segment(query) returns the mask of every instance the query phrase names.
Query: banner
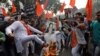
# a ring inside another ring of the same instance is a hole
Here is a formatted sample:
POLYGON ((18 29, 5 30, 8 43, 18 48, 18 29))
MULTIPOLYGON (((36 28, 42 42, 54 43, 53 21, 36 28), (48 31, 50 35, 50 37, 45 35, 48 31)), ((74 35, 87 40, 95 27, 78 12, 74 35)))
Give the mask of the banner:
POLYGON ((61 5, 60 10, 60 12, 63 12, 64 10, 65 4, 66 6, 65 2, 61 5))

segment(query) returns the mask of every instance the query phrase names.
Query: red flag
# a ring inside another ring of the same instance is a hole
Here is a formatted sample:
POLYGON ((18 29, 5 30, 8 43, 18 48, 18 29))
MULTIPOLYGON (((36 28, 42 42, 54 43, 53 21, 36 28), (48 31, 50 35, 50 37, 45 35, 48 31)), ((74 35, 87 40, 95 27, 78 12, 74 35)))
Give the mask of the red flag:
POLYGON ((92 16, 92 0, 88 0, 87 2, 86 9, 87 17, 87 21, 90 21, 92 16))
POLYGON ((2 10, 3 16, 7 16, 7 14, 4 8, 2 8, 2 10))
POLYGON ((44 4, 44 9, 45 9, 48 3, 48 0, 46 0, 46 2, 44 4))
POLYGON ((32 32, 28 25, 24 24, 25 23, 22 23, 26 29, 28 35, 32 35, 32 32))
POLYGON ((63 12, 64 10, 65 4, 66 6, 65 2, 61 5, 60 10, 60 12, 63 12))
POLYGON ((12 14, 16 12, 16 8, 13 2, 12 4, 12 14))
POLYGON ((43 12, 43 9, 40 3, 38 2, 37 1, 36 12, 37 16, 41 16, 43 12))
POLYGON ((75 0, 70 0, 70 4, 73 8, 75 5, 75 0))

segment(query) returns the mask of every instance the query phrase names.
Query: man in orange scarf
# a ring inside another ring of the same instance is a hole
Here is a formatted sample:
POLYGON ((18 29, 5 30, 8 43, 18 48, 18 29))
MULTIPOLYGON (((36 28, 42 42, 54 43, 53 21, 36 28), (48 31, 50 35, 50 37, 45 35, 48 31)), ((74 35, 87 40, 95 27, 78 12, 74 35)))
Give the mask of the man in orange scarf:
POLYGON ((22 53, 23 56, 28 56, 28 48, 27 48, 27 44, 28 42, 33 41, 33 40, 39 43, 39 44, 41 44, 42 46, 47 46, 45 45, 44 41, 42 41, 38 36, 33 34, 32 35, 29 35, 30 34, 30 31, 29 30, 31 30, 32 32, 35 32, 39 34, 43 34, 44 33, 36 29, 28 24, 28 21, 26 19, 28 19, 27 16, 23 15, 21 16, 21 20, 20 21, 16 21, 6 28, 6 33, 8 36, 10 36, 10 37, 14 37, 15 40, 16 48, 17 48, 17 53, 22 53), (27 26, 28 28, 24 27, 27 26), (13 30, 13 33, 12 33, 13 30), (29 28, 29 29, 28 29, 29 28))

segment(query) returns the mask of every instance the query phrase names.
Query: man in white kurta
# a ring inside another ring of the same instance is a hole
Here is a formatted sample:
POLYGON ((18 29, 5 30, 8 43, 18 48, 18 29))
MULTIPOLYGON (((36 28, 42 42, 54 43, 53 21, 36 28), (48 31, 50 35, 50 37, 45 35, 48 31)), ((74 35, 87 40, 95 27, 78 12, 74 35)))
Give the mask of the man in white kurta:
POLYGON ((24 16, 22 16, 20 21, 16 21, 6 28, 6 34, 10 36, 13 36, 14 37, 17 50, 18 53, 22 53, 23 56, 28 56, 28 51, 27 44, 28 42, 33 40, 37 42, 42 45, 44 45, 44 41, 43 41, 36 35, 29 35, 27 34, 27 30, 24 25, 25 24, 28 25, 28 26, 30 30, 39 34, 44 34, 42 32, 36 29, 27 24, 26 24, 25 19, 28 19, 24 16), (13 30, 13 34, 12 32, 13 30))

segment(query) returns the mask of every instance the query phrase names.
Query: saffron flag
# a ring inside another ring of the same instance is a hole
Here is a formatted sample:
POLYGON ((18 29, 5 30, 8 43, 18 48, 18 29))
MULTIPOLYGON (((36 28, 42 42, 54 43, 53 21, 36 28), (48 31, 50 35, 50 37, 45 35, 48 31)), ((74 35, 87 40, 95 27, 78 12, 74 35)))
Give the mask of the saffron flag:
POLYGON ((70 4, 73 8, 75 5, 75 0, 70 0, 70 4))
POLYGON ((3 16, 7 16, 6 10, 3 8, 2 9, 3 16))
POLYGON ((12 14, 16 12, 16 8, 13 2, 12 4, 12 14))
POLYGON ((37 1, 36 12, 37 16, 41 16, 43 12, 43 9, 40 3, 37 1))
POLYGON ((87 20, 88 21, 90 21, 92 16, 92 0, 88 0, 87 3, 86 8, 87 20))
POLYGON ((65 4, 66 6, 65 2, 61 5, 60 10, 60 12, 63 12, 64 10, 65 4))

